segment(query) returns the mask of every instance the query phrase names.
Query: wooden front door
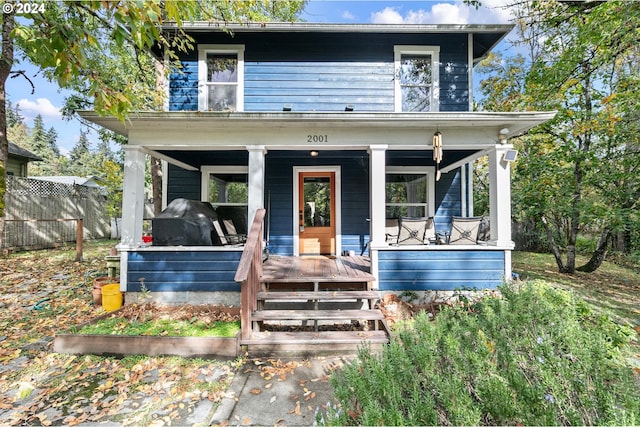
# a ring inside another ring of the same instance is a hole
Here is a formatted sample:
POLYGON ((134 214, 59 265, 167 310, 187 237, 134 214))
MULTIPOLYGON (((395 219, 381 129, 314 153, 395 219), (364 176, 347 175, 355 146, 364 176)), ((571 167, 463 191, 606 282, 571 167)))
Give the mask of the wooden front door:
POLYGON ((299 199, 298 207, 300 255, 336 255, 336 239, 335 178, 335 172, 298 172, 298 179, 299 199))

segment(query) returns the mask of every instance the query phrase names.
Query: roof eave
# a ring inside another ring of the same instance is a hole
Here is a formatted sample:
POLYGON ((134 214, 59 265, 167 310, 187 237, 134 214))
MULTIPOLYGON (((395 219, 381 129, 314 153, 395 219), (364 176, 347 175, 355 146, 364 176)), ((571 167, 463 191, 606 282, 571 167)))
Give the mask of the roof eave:
POLYGON ((553 118, 557 112, 449 112, 427 113, 373 113, 341 112, 202 112, 193 111, 173 112, 133 112, 125 122, 109 116, 101 116, 91 111, 80 111, 80 116, 87 120, 127 137, 130 129, 135 129, 136 124, 146 125, 153 124, 156 129, 180 123, 190 123, 214 127, 221 126, 244 128, 254 125, 264 129, 288 126, 304 126, 314 122, 337 127, 350 127, 359 126, 367 128, 394 127, 437 127, 441 129, 464 127, 468 128, 480 126, 506 129, 502 136, 506 138, 517 136, 540 124, 553 118))
POLYGON ((182 29, 188 32, 202 32, 219 31, 242 32, 331 32, 340 33, 344 32, 363 33, 457 33, 461 32, 472 33, 508 33, 514 28, 514 24, 347 24, 292 22, 268 22, 232 23, 201 21, 179 25, 174 22, 164 23, 162 29, 169 30, 182 29))

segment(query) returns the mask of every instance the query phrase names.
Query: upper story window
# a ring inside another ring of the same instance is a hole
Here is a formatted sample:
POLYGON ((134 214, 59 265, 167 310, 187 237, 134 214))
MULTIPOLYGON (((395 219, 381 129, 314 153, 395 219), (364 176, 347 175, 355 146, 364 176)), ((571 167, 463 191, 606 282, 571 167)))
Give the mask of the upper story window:
POLYGON ((439 111, 439 46, 395 46, 394 51, 395 85, 395 112, 420 112, 439 111))
POLYGON ((199 61, 198 73, 199 81, 199 111, 243 111, 244 89, 244 45, 199 45, 198 49, 199 61))

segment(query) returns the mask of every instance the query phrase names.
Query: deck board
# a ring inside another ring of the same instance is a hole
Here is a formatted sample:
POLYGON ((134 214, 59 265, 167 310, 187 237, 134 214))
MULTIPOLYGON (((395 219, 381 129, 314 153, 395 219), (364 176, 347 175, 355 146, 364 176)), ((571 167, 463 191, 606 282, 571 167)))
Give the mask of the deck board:
POLYGON ((254 333, 250 339, 242 340, 241 344, 301 344, 305 343, 322 344, 351 343, 357 344, 363 341, 382 343, 388 343, 389 339, 384 331, 323 331, 319 332, 260 332, 254 333))
POLYGON ((308 320, 332 320, 336 321, 361 319, 364 320, 377 320, 384 321, 385 318, 381 311, 377 310, 262 310, 252 313, 252 320, 257 321, 264 321, 297 320, 301 321, 308 320))
POLYGON ((324 291, 316 292, 294 291, 285 291, 281 292, 259 292, 257 295, 258 300, 281 300, 304 301, 312 300, 327 301, 365 299, 369 300, 378 299, 379 295, 377 291, 324 291))
POLYGON ((370 282, 375 281, 375 277, 370 273, 370 262, 368 258, 359 256, 347 257, 327 257, 320 256, 316 257, 270 257, 263 265, 263 271, 262 282, 276 283, 311 282, 370 282))

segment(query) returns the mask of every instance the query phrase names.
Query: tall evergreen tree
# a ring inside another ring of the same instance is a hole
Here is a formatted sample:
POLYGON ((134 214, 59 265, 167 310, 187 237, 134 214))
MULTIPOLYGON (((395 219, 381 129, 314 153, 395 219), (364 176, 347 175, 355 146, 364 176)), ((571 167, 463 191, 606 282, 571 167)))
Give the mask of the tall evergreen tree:
POLYGON ((78 140, 72 149, 69 156, 71 173, 72 175, 83 176, 91 175, 90 171, 92 160, 90 141, 88 140, 86 132, 82 131, 81 132, 78 140))
POLYGON ((33 152, 44 158, 47 157, 49 146, 46 132, 44 128, 44 121, 42 116, 39 114, 35 117, 31 135, 31 140, 30 147, 33 152))
POLYGON ((13 127, 17 125, 24 124, 24 117, 20 113, 20 109, 19 104, 16 104, 14 108, 10 100, 7 100, 7 105, 6 109, 7 115, 7 127, 9 128, 13 127))
POLYGON ((50 127, 46 134, 46 138, 48 146, 55 159, 61 156, 60 150, 57 143, 58 134, 54 127, 50 127))

